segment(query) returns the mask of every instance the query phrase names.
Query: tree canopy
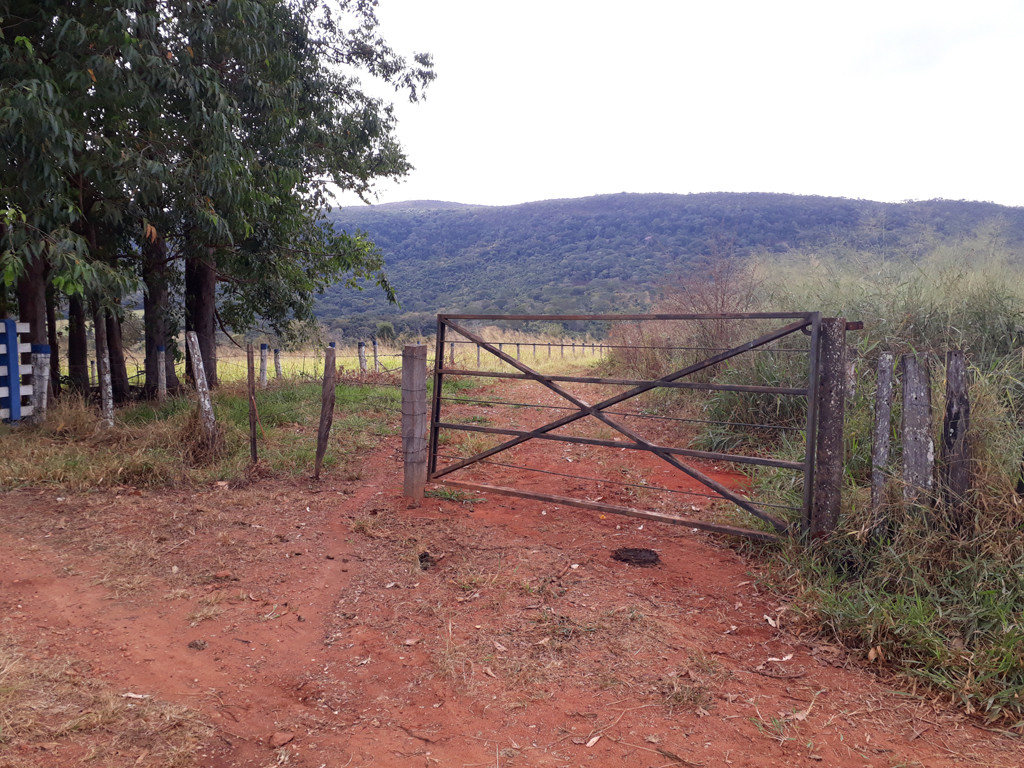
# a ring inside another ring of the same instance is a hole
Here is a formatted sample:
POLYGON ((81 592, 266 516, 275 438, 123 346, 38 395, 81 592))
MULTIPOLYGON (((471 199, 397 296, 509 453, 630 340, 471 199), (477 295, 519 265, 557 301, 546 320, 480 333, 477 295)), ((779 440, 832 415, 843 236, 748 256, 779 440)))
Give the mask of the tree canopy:
POLYGON ((196 329, 214 315, 222 327, 243 331, 261 321, 283 335, 298 321, 311 319, 314 294, 335 281, 371 281, 392 297, 379 251, 361 234, 338 234, 324 216, 333 190, 351 190, 366 198, 377 179, 402 176, 411 168, 395 136, 396 123, 390 103, 369 94, 362 80, 382 81, 415 101, 434 77, 430 56, 418 53, 410 61, 393 51, 379 32, 375 0, 128 0, 23 2, 0 0, 0 140, 6 151, 0 159, 0 312, 16 303, 23 317, 40 326, 45 302, 83 296, 99 312, 116 312, 119 300, 139 284, 158 295, 165 339, 181 321, 196 329))

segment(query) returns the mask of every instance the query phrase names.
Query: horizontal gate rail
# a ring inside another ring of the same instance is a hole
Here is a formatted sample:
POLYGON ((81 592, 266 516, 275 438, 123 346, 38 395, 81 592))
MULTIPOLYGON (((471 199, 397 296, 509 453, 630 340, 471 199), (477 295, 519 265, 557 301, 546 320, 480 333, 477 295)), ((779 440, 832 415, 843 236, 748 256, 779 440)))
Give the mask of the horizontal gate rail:
MULTIPOLYGON (((614 448, 633 448, 637 447, 619 441, 598 439, 546 433, 538 434, 534 431, 530 431, 445 422, 439 422, 438 428, 500 435, 517 436, 569 443, 591 445, 614 448)), ((657 453, 665 452, 670 454, 753 465, 766 466, 796 470, 803 469, 805 463, 774 459, 670 447, 652 445, 642 449, 657 453)))
POLYGON ((745 536, 762 540, 775 540, 779 538, 769 533, 720 524, 684 518, 657 512, 549 494, 545 494, 498 486, 447 480, 444 485, 469 490, 499 493, 505 495, 578 507, 699 529, 745 536))
MULTIPOLYGON (((658 388, 740 392, 804 396, 808 394, 808 388, 775 387, 756 385, 726 385, 707 383, 670 381, 658 385, 658 388)), ((568 383, 585 383, 634 386, 645 385, 651 380, 622 379, 557 375, 543 375, 544 381, 568 383)), ((447 375, 463 375, 516 380, 539 380, 536 375, 465 369, 445 368, 443 372, 447 375)))

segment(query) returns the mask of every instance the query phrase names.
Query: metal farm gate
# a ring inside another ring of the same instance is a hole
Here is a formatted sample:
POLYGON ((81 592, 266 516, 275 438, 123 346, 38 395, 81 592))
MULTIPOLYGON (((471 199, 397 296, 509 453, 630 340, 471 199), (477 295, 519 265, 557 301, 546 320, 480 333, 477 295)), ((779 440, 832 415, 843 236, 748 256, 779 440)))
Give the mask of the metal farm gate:
POLYGON ((820 313, 798 313, 548 316, 438 315, 428 453, 428 480, 475 492, 489 492, 768 540, 809 529, 814 492, 816 422, 818 415, 820 313), (570 341, 526 333, 547 323, 579 328, 570 341), (727 415, 753 412, 773 416, 749 422, 727 415))

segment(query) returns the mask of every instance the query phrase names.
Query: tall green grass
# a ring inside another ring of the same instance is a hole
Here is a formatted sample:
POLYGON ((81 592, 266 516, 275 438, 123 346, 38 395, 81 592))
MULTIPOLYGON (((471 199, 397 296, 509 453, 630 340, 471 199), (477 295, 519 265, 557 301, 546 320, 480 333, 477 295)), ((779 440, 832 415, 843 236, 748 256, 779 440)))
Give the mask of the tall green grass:
MULTIPOLYGON (((915 261, 883 261, 872 255, 857 254, 836 262, 804 254, 754 266, 764 276, 768 305, 776 309, 810 308, 864 322, 864 330, 848 336, 858 359, 857 390, 848 403, 845 428, 845 484, 839 530, 823 545, 788 549, 788 587, 799 594, 798 605, 823 631, 866 655, 870 652, 891 671, 929 684, 969 711, 1016 729, 1024 729, 1024 502, 1015 494, 1024 446, 1024 271, 1008 259, 943 249, 915 261), (871 437, 875 363, 878 351, 916 352, 931 362, 935 446, 939 446, 944 400, 943 352, 954 347, 965 350, 971 367, 972 525, 961 530, 937 497, 922 506, 905 506, 899 479, 899 402, 894 403, 894 458, 886 495, 885 524, 879 528, 870 508, 871 437)), ((771 485, 774 473, 759 470, 753 482, 771 485)), ((749 400, 751 417, 760 405, 749 400)), ((731 413, 739 418, 742 409, 734 404, 731 413)))
MULTIPOLYGON (((863 321, 864 330, 848 334, 856 369, 856 388, 846 401, 843 503, 838 530, 825 543, 785 545, 766 565, 776 584, 791 594, 808 623, 895 674, 931 686, 968 711, 1017 730, 1024 730, 1024 501, 1016 492, 1024 448, 1024 267, 994 248, 967 241, 961 247, 935 247, 912 259, 853 252, 824 255, 803 252, 749 261, 741 268, 715 269, 706 283, 691 279, 671 287, 659 311, 821 311, 823 315, 863 321), (879 352, 916 353, 928 361, 932 372, 934 444, 940 446, 945 387, 944 354, 949 349, 965 350, 970 368, 972 492, 968 500, 972 524, 960 527, 938 497, 914 506, 905 505, 899 475, 899 397, 893 404, 893 456, 886 488, 883 525, 872 514, 870 487, 875 373, 879 352)), ((804 443, 800 433, 744 425, 803 426, 806 399, 721 390, 690 401, 712 425, 694 437, 699 447, 726 452, 762 453, 793 460, 803 459, 804 443)), ((743 355, 708 373, 716 382, 789 386, 806 373, 806 356, 775 354, 743 355)), ((802 479, 783 469, 751 467, 751 497, 783 505, 800 506, 802 479)), ((669 361, 648 351, 647 358, 619 359, 620 370, 663 369, 669 361)), ((731 339, 726 332, 715 344, 721 347, 731 339)))

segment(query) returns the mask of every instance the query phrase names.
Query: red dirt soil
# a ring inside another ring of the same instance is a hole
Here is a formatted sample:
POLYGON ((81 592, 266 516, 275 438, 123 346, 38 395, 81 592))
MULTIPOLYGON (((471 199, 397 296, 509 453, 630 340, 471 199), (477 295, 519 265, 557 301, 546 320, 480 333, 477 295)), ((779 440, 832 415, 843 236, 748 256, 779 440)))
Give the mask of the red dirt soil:
MULTIPOLYGON (((129 692, 189 706, 215 728, 213 737, 191 757, 194 766, 614 766, 882 766, 1020 765, 1020 741, 983 728, 939 703, 892 690, 859 658, 851 658, 792 619, 784 600, 762 590, 749 562, 723 538, 651 522, 491 495, 465 502, 428 498, 419 506, 402 498, 398 437, 387 437, 363 462, 359 481, 258 480, 242 487, 65 494, 51 490, 10 492, 0 496, 0 631, 38 658, 69 656, 115 692, 129 692), (620 547, 653 548, 661 558, 654 568, 631 567, 610 557, 620 547)), ((74 736, 46 745, 17 740, 0 743, 0 765, 69 766, 84 760, 84 748, 74 736)), ((118 756, 116 765, 158 765, 142 746, 118 756)), ((559 477, 531 484, 564 494, 559 477)))

